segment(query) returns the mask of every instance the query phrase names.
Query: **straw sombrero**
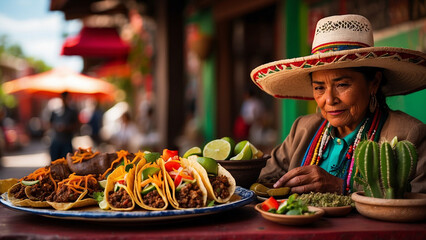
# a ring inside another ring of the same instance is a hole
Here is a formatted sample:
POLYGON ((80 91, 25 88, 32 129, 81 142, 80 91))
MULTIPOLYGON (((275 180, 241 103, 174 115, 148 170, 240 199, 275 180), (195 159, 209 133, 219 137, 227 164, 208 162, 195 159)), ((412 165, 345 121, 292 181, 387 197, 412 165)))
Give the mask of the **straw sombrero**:
POLYGON ((309 73, 320 70, 359 67, 375 67, 382 68, 387 82, 381 87, 385 96, 403 95, 421 90, 426 88, 426 54, 422 52, 399 48, 389 47, 374 47, 372 28, 370 23, 365 17, 358 15, 338 15, 324 18, 318 21, 312 46, 312 55, 304 57, 276 61, 262 65, 252 70, 251 77, 254 83, 267 93, 277 98, 313 99, 311 83, 309 73))

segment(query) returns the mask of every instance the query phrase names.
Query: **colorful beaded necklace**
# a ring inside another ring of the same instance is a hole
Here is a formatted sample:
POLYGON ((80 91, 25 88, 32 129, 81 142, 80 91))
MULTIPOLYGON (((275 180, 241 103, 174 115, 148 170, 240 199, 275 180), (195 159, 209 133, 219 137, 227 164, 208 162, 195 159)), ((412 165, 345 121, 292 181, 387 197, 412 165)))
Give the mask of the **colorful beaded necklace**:
MULTIPOLYGON (((375 112, 366 117, 363 123, 359 129, 354 142, 348 149, 342 160, 344 164, 344 184, 343 188, 345 193, 349 193, 353 184, 352 175, 354 168, 354 152, 359 143, 363 139, 369 139, 378 142, 381 129, 387 117, 387 112, 376 108, 375 112)), ((326 149, 329 141, 332 137, 331 133, 332 127, 328 121, 324 119, 314 136, 304 156, 301 166, 315 165, 319 165, 323 159, 323 153, 326 149)), ((357 173, 357 169, 355 168, 355 176, 357 173)))

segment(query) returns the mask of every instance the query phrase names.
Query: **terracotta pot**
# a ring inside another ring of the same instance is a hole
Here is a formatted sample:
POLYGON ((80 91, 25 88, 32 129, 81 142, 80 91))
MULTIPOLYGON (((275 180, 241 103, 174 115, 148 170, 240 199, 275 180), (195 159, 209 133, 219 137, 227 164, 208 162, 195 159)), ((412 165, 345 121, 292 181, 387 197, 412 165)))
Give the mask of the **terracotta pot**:
POLYGON ((398 222, 410 222, 421 221, 426 219, 426 194, 418 193, 406 193, 404 199, 387 199, 368 197, 364 195, 364 192, 356 192, 352 194, 352 199, 355 203, 355 206, 358 212, 364 216, 375 219, 387 221, 398 222))

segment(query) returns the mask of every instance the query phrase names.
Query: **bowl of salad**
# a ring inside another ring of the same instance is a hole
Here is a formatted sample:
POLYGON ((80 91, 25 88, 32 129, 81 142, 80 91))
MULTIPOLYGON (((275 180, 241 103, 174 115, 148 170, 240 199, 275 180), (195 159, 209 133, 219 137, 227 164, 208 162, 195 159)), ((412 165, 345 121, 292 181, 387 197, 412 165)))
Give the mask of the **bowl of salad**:
POLYGON ((284 200, 277 201, 273 196, 269 198, 263 202, 255 205, 255 210, 261 214, 263 218, 280 224, 297 226, 295 225, 303 225, 310 224, 320 219, 324 214, 324 210, 316 207, 308 206, 299 199, 297 199, 297 194, 292 194, 288 199, 284 200))

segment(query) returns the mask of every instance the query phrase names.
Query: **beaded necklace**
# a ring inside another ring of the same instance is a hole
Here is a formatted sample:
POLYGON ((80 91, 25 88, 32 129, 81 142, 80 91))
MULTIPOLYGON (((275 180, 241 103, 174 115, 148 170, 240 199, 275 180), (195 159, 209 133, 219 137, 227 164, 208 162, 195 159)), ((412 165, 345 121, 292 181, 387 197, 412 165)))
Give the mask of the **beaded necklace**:
MULTIPOLYGON (((353 184, 353 180, 352 176, 357 174, 357 170, 355 166, 355 173, 353 174, 355 158, 353 154, 360 141, 363 139, 378 141, 381 129, 387 117, 387 112, 376 108, 375 112, 367 116, 357 133, 353 144, 349 146, 347 151, 342 160, 344 167, 344 178, 343 176, 344 184, 343 188, 345 193, 349 193, 353 184)), ((316 165, 320 165, 323 159, 322 156, 328 145, 330 138, 333 138, 331 132, 333 128, 327 120, 324 120, 316 132, 304 156, 301 166, 316 165)))

